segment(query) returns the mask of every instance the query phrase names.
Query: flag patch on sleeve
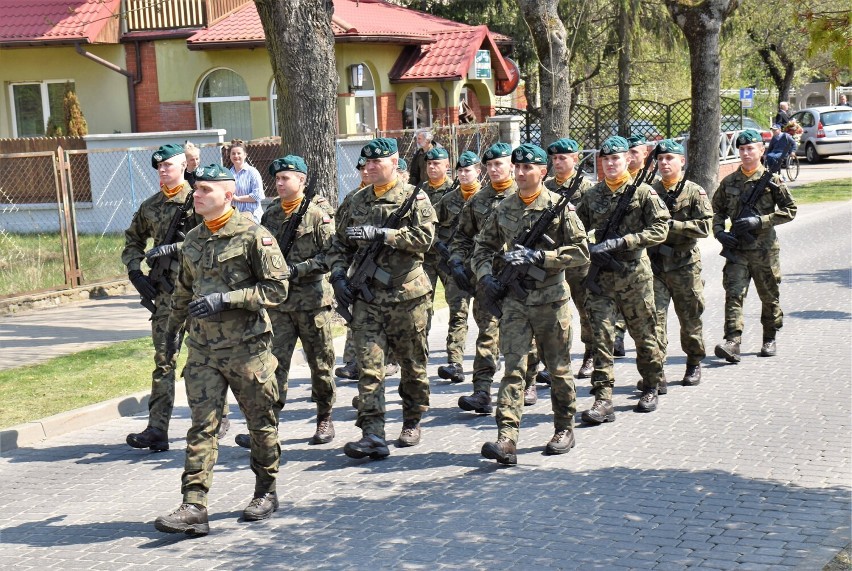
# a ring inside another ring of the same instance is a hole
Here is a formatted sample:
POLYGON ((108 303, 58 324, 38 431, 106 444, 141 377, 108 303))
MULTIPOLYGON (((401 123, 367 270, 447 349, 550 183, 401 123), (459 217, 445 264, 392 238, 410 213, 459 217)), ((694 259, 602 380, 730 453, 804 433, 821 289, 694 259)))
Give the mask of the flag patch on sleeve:
POLYGON ((265 246, 269 246, 273 245, 273 238, 268 236, 263 236, 262 239, 262 245, 265 246))

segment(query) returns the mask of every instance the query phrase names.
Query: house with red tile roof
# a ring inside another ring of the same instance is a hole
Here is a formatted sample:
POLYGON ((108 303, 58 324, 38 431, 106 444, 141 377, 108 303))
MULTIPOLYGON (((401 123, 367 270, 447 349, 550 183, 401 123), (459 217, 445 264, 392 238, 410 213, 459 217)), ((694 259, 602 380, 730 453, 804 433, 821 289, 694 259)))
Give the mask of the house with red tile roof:
MULTIPOLYGON (((5 87, 0 94, 0 137, 43 136, 48 119, 60 112, 65 89, 75 90, 92 133, 141 132, 225 128, 228 138, 252 139, 278 134, 275 122, 276 89, 255 2, 243 0, 0 0, 0 80, 5 87)), ((384 0, 334 0, 333 30, 338 77, 338 137, 368 135, 374 131, 424 127, 458 122, 460 100, 466 101, 479 121, 493 114, 495 97, 511 92, 518 83, 518 68, 500 52, 511 46, 511 39, 479 26, 470 26, 399 6, 384 0)))

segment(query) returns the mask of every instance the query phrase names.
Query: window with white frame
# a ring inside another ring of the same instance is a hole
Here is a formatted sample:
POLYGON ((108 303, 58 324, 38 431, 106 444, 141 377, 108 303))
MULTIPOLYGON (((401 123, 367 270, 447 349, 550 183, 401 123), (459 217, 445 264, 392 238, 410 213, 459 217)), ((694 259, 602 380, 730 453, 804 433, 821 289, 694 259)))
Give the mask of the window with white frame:
POLYGON ((197 99, 197 120, 199 129, 225 129, 229 138, 248 140, 252 139, 252 131, 249 93, 245 82, 241 76, 229 69, 218 69, 209 73, 202 81, 199 87, 197 99))
POLYGON ((270 100, 271 126, 271 132, 272 136, 279 136, 277 120, 277 87, 274 77, 271 84, 269 102, 270 100))
POLYGON ((428 127, 432 126, 431 93, 428 89, 415 89, 406 96, 405 103, 403 110, 403 128, 408 129, 415 129, 428 127))
POLYGON ((48 122, 52 115, 56 124, 64 125, 64 97, 67 83, 71 91, 75 91, 75 84, 73 80, 44 80, 46 81, 11 83, 9 87, 9 97, 11 104, 13 133, 13 137, 37 137, 45 135, 48 122))
POLYGON ((376 115, 376 99, 375 86, 368 66, 362 63, 357 65, 360 76, 360 89, 355 89, 352 93, 354 98, 355 108, 355 116, 356 132, 359 134, 372 134, 377 129, 376 115))

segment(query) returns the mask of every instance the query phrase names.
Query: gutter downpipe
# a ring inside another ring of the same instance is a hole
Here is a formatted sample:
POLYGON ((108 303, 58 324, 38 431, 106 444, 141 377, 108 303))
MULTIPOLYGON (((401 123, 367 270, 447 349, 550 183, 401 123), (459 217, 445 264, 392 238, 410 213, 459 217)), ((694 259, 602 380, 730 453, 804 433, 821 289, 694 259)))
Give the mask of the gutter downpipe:
MULTIPOLYGON (((110 62, 85 50, 80 43, 75 43, 74 46, 78 54, 99 64, 113 71, 124 75, 127 79, 131 128, 131 132, 137 132, 137 124, 135 94, 135 86, 142 82, 141 73, 138 79, 130 72, 117 65, 110 62)), ((136 55, 136 69, 141 72, 141 55, 139 49, 139 41, 134 42, 136 55)))

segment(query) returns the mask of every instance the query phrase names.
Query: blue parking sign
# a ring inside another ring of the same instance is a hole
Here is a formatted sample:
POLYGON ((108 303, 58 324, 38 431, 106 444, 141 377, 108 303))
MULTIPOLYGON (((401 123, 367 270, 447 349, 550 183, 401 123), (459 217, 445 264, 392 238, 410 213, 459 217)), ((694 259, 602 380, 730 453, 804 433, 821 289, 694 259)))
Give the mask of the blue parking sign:
POLYGON ((740 97, 739 95, 740 100, 749 100, 753 99, 754 95, 754 88, 741 88, 740 91, 740 97))

